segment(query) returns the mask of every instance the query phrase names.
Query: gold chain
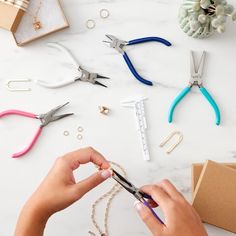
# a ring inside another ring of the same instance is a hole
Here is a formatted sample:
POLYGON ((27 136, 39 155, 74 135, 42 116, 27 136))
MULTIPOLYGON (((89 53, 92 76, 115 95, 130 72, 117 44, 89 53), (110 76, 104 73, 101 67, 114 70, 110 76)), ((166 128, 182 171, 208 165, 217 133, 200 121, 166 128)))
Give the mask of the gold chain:
POLYGON ((42 6, 43 0, 40 0, 40 1, 37 8, 35 12, 33 13, 28 10, 27 9, 27 13, 32 17, 33 22, 33 26, 35 30, 38 30, 42 28, 42 26, 41 22, 38 18, 38 15, 40 10, 42 6))
MULTIPOLYGON (((111 206, 111 204, 116 195, 122 190, 122 186, 120 186, 117 182, 108 192, 104 194, 100 197, 92 204, 92 208, 91 219, 94 226, 97 230, 101 236, 108 236, 108 219, 109 213, 111 206), (99 203, 106 198, 108 198, 105 210, 104 219, 104 231, 100 228, 96 220, 96 208, 99 203)), ((113 166, 119 168, 122 173, 125 178, 126 176, 126 172, 123 167, 122 168, 119 164, 112 162, 110 162, 111 166, 113 166)), ((93 236, 97 236, 96 235, 94 232, 90 231, 88 233, 93 236)))

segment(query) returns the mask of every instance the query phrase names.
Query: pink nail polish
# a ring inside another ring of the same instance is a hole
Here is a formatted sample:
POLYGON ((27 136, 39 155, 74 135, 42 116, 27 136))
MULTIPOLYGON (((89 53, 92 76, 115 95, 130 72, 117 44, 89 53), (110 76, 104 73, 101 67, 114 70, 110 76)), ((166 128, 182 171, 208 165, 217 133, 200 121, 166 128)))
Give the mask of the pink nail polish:
POLYGON ((134 204, 134 206, 137 211, 141 211, 143 209, 143 205, 140 201, 136 201, 134 204))
POLYGON ((111 177, 111 175, 112 175, 110 170, 104 170, 101 172, 101 176, 105 179, 107 179, 111 177))

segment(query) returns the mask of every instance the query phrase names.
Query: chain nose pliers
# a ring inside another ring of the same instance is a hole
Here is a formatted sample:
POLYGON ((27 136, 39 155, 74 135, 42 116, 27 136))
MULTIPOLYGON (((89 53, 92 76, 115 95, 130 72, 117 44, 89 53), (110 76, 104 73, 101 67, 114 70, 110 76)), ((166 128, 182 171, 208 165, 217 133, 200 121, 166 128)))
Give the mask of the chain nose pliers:
POLYGON ((70 103, 68 102, 64 104, 59 106, 58 106, 46 113, 37 115, 32 113, 27 112, 18 110, 8 110, 1 112, 0 113, 0 118, 10 115, 15 115, 27 117, 40 120, 41 124, 38 129, 35 135, 30 143, 24 150, 19 152, 12 155, 13 158, 17 158, 22 156, 29 152, 32 148, 38 139, 44 127, 48 125, 50 123, 64 118, 70 116, 74 114, 72 113, 64 114, 55 116, 56 113, 64 107, 70 103))
POLYGON ((159 217, 149 204, 148 201, 149 200, 150 200, 154 201, 151 196, 143 192, 134 185, 131 183, 125 178, 116 171, 113 169, 111 169, 112 173, 112 178, 117 182, 125 189, 130 193, 138 200, 143 203, 146 207, 148 207, 156 219, 162 224, 164 224, 164 223, 159 217))

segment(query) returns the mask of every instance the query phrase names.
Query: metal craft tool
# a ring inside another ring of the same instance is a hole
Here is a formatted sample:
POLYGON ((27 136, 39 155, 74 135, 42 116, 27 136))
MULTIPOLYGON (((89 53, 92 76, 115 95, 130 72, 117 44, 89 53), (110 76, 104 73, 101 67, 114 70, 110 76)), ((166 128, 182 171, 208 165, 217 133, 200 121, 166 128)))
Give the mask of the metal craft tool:
POLYGON ((22 156, 29 152, 32 148, 38 139, 44 127, 45 127, 50 123, 64 118, 70 116, 74 114, 72 113, 64 114, 55 116, 56 113, 64 107, 70 103, 68 102, 64 104, 59 106, 58 106, 46 113, 37 115, 32 113, 22 111, 18 110, 8 110, 1 112, 0 113, 0 118, 10 115, 15 115, 27 117, 40 120, 41 124, 38 129, 35 135, 29 145, 24 150, 19 152, 12 155, 13 158, 17 158, 22 156))
POLYGON ((181 101, 191 90, 193 86, 197 86, 201 92, 202 94, 207 100, 210 104, 214 110, 216 118, 216 125, 220 125, 221 118, 220 111, 217 104, 216 103, 210 94, 203 86, 202 78, 205 61, 206 56, 206 52, 204 51, 201 58, 200 62, 198 66, 196 65, 193 51, 191 51, 190 59, 191 65, 190 64, 191 72, 191 80, 190 78, 189 84, 176 98, 172 104, 170 108, 168 120, 170 124, 171 123, 173 119, 173 115, 176 107, 181 101))
POLYGON ((43 87, 55 89, 53 88, 60 88, 76 82, 79 81, 88 82, 95 85, 99 85, 103 87, 107 87, 107 86, 99 82, 98 79, 111 79, 109 78, 96 73, 91 73, 81 67, 76 59, 69 50, 65 47, 58 43, 49 43, 48 45, 61 51, 70 59, 78 74, 76 77, 65 80, 55 83, 48 83, 47 81, 37 80, 36 79, 36 83, 43 87))
POLYGON ((122 186, 138 200, 144 204, 144 205, 148 207, 153 214, 157 220, 163 224, 164 224, 163 222, 155 212, 149 204, 147 200, 151 200, 153 201, 152 197, 150 195, 146 194, 136 187, 126 179, 113 169, 111 169, 113 173, 112 176, 112 178, 116 181, 122 186))
POLYGON ((108 44, 110 47, 115 49, 120 53, 122 54, 125 61, 131 72, 138 81, 146 85, 152 86, 154 84, 150 81, 145 79, 141 76, 139 75, 129 57, 125 50, 124 51, 125 46, 135 45, 138 44, 150 42, 156 42, 161 43, 167 46, 171 46, 171 43, 168 41, 162 38, 158 37, 148 37, 137 39, 132 40, 128 41, 121 40, 114 36, 109 34, 105 36, 111 41, 104 40, 103 42, 108 44))

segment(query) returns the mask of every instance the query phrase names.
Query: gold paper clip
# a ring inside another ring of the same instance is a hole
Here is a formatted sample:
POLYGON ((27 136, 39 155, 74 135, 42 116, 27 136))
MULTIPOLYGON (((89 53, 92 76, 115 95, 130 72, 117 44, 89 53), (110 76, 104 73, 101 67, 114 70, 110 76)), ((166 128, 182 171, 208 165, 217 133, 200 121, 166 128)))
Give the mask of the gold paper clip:
POLYGON ((168 149, 166 153, 169 154, 181 143, 183 139, 183 135, 182 133, 178 131, 176 131, 172 132, 162 143, 161 141, 160 147, 164 147, 173 137, 174 139, 174 136, 178 136, 178 138, 177 143, 173 144, 173 146, 172 146, 168 149))
POLYGON ((13 92, 24 91, 31 91, 31 88, 17 88, 17 87, 15 88, 11 85, 14 83, 22 83, 31 82, 31 79, 21 79, 17 80, 8 80, 6 84, 8 90, 13 92))

